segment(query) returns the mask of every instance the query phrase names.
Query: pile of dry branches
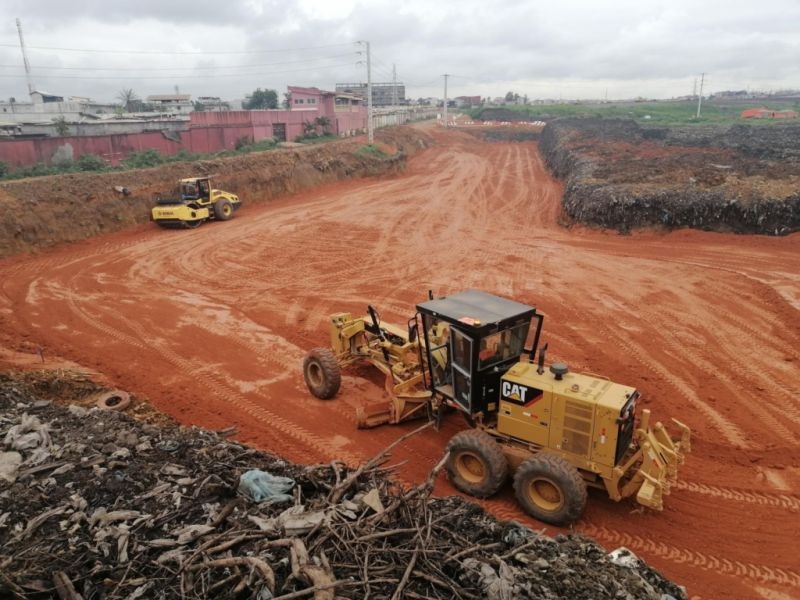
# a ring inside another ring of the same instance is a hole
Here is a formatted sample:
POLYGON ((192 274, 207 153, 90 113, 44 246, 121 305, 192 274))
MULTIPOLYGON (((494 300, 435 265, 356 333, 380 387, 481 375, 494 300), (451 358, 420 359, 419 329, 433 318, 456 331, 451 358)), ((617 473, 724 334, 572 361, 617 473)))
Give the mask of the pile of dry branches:
POLYGON ((0 377, 0 466, 0 543, 0 596, 19 598, 255 598, 261 600, 312 597, 316 600, 340 598, 645 598, 684 597, 684 592, 635 559, 627 566, 618 564, 593 542, 578 536, 549 538, 513 523, 501 523, 461 498, 432 499, 430 495, 441 461, 422 484, 407 489, 391 481, 386 464, 392 446, 354 471, 339 463, 307 466, 288 464, 278 458, 227 440, 224 435, 191 428, 155 427, 114 412, 60 407, 20 391, 11 379, 0 377), (239 490, 240 474, 253 469, 292 479, 291 500, 257 503, 239 490))

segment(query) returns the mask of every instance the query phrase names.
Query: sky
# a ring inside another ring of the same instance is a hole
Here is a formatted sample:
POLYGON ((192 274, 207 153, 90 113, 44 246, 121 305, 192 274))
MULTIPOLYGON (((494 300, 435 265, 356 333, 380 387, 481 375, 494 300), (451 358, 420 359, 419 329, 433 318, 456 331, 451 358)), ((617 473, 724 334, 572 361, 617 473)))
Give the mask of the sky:
POLYGON ((443 74, 448 73, 448 98, 461 95, 501 96, 510 90, 530 99, 669 98, 692 94, 705 72, 704 93, 741 89, 765 91, 800 87, 800 0, 756 2, 678 0, 662 1, 640 0, 480 1, 468 0, 429 2, 414 0, 143 0, 132 2, 113 0, 3 0, 0 6, 0 99, 27 100, 27 87, 16 21, 21 19, 34 87, 49 93, 115 102, 122 89, 132 89, 141 98, 154 94, 184 93, 238 100, 258 87, 284 92, 288 84, 333 89, 336 83, 367 81, 365 40, 369 42, 373 82, 392 81, 392 70, 406 86, 406 97, 443 97, 443 74))

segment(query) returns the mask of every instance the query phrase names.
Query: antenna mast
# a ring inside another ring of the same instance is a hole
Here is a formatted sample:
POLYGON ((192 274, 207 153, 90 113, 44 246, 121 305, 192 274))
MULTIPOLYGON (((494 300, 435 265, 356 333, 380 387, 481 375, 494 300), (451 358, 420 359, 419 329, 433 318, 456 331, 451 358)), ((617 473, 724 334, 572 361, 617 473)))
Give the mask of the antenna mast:
POLYGON ((33 94, 34 88, 31 78, 31 74, 30 63, 29 63, 25 46, 22 27, 21 20, 17 17, 16 22, 18 31, 21 49, 23 57, 25 71, 29 94, 33 94))

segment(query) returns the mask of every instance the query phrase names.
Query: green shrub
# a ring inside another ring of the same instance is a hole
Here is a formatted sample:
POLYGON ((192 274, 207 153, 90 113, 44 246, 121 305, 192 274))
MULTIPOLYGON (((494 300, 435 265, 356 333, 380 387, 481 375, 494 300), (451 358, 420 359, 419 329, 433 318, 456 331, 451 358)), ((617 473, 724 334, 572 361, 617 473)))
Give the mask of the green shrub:
POLYGON ((4 177, 10 173, 11 172, 11 168, 9 164, 3 161, 0 161, 0 178, 4 177))
POLYGON ((252 144, 252 140, 249 136, 245 135, 236 139, 235 146, 235 150, 241 150, 251 145, 252 144))
POLYGON ((187 149, 180 149, 176 154, 169 156, 165 158, 165 162, 184 162, 196 160, 203 155, 191 154, 187 149))
POLYGON ((75 165, 79 171, 96 171, 104 169, 107 166, 105 160, 100 156, 92 154, 87 154, 82 156, 76 161, 75 165))
POLYGON ((304 143, 322 143, 337 140, 339 139, 338 136, 331 134, 326 134, 322 135, 318 134, 303 134, 299 135, 295 138, 295 142, 304 143))
POLYGON ((277 145, 277 141, 273 138, 266 138, 252 144, 246 148, 247 151, 252 152, 263 151, 275 149, 277 145))
POLYGON ((15 170, 12 175, 15 178, 33 177, 51 175, 57 173, 57 170, 46 165, 45 163, 40 162, 25 168, 15 170))
POLYGON ((360 147, 356 152, 358 154, 364 156, 385 157, 388 155, 375 145, 367 144, 360 147))
POLYGON ((155 149, 149 149, 144 151, 131 153, 123 162, 124 165, 129 168, 142 168, 156 166, 165 162, 164 157, 155 149))

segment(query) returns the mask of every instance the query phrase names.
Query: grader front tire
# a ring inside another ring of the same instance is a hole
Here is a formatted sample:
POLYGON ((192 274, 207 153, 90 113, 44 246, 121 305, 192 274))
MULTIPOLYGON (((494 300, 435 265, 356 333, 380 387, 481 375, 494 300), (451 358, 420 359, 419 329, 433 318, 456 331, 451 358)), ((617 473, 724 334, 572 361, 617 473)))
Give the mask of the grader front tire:
POLYGON ((508 477, 508 462, 499 445, 489 434, 479 430, 466 430, 455 435, 448 444, 447 449, 450 453, 445 466, 450 480, 457 489, 474 497, 485 498, 495 494, 508 477))
POLYGON ((341 370, 332 351, 326 348, 317 348, 312 350, 306 355, 303 366, 304 378, 310 392, 319 399, 327 400, 333 398, 339 390, 341 383, 341 370))
POLYGON ((564 459, 554 454, 540 453, 526 460, 518 469, 514 477, 514 489, 518 501, 526 513, 541 521, 556 525, 565 525, 578 519, 584 511, 588 496, 585 482, 574 466, 564 459))

